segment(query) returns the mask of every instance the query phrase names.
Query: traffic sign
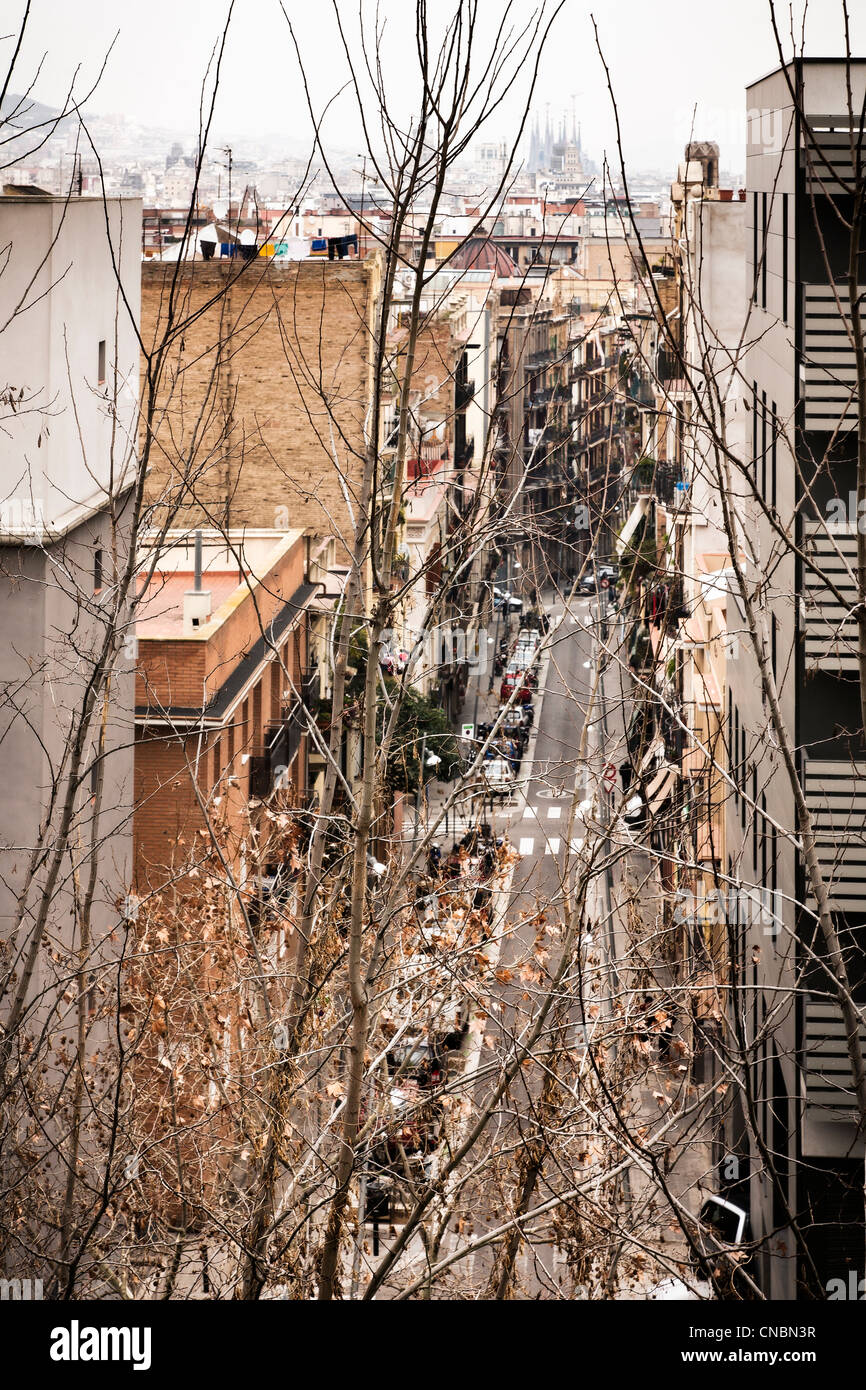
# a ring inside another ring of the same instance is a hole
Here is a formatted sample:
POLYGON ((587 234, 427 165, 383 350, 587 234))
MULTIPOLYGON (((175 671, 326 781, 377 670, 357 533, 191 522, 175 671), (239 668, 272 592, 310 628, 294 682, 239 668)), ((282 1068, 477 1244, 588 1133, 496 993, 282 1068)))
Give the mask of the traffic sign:
POLYGON ((468 740, 472 740, 474 736, 474 729, 475 727, 473 723, 464 723, 462 726, 462 738, 468 740))
POLYGON ((610 582, 608 576, 602 576, 600 584, 600 588, 603 590, 608 590, 610 582))
POLYGON ((611 793, 616 783, 617 771, 616 767, 612 762, 607 762, 604 766, 602 773, 602 781, 606 791, 611 793))

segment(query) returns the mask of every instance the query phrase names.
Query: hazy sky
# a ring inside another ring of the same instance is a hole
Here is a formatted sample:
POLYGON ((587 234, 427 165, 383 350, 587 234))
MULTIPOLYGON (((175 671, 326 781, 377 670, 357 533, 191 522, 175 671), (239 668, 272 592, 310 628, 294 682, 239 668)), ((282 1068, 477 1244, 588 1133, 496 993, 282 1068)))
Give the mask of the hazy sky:
MULTIPOLYGON (((575 103, 587 151, 597 159, 612 140, 611 108, 589 18, 594 11, 618 98, 627 156, 637 164, 669 169, 680 154, 697 104, 695 138, 715 138, 720 142, 723 167, 741 170, 745 84, 776 66, 776 51, 768 16, 768 0, 601 0, 565 0, 543 63, 536 105, 542 116, 548 100, 554 113, 575 103)), ((102 113, 122 113, 144 123, 196 131, 200 82, 229 5, 224 0, 33 0, 29 32, 14 90, 19 90, 42 56, 47 55, 34 95, 53 105, 79 62, 82 87, 93 78, 116 30, 120 33, 92 109, 102 113)), ((294 141, 305 138, 309 129, 298 67, 286 21, 277 0, 235 0, 214 134, 231 141, 242 156, 245 136, 279 133, 294 141)), ((346 75, 329 0, 284 0, 284 8, 294 26, 317 103, 334 93, 346 75)), ((383 64, 397 104, 405 111, 412 105, 411 0, 380 0, 380 12, 388 18, 390 38, 383 48, 383 64)), ((840 0, 810 0, 806 41, 811 54, 835 55, 843 51, 840 0)), ((346 99, 335 105, 329 129, 334 146, 361 149, 355 114, 346 99)), ((852 0, 854 51, 866 51, 866 4, 852 0)), ((24 9, 20 0, 0 0, 1 33, 10 33, 24 9)), ((518 106, 515 99, 489 128, 489 138, 508 138, 518 106)), ((502 14, 504 0, 480 0, 486 38, 502 14)), ((340 15, 351 28, 357 0, 340 0, 340 15)), ((435 18, 453 11, 453 0, 429 0, 435 18)), ((532 14, 531 0, 515 0, 515 17, 532 14)), ((1 50, 8 60, 10 41, 1 50)))

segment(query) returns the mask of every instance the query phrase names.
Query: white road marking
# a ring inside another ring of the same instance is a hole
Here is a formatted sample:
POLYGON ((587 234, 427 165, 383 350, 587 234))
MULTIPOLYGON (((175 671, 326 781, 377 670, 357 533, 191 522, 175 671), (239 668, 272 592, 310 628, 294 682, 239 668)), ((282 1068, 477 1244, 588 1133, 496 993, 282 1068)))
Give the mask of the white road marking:
POLYGON ((519 842, 519 853, 522 855, 528 855, 532 854, 534 846, 534 837, 522 837, 519 842))
POLYGON ((560 844, 560 838, 555 837, 548 840, 545 851, 546 854, 556 854, 559 852, 560 844))
POLYGON ((559 819, 561 815, 561 807, 555 805, 548 808, 548 819, 559 819))

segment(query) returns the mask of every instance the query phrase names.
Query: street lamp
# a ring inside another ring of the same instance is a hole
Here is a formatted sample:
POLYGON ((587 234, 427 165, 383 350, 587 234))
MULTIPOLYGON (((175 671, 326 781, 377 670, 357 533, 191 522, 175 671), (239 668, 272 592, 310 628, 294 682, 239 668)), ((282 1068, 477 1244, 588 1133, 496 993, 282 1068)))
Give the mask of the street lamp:
POLYGON ((415 800, 415 814, 413 830, 413 849, 417 843, 422 788, 424 784, 423 773, 425 768, 435 768, 442 762, 441 757, 432 752, 427 753, 426 742, 426 734, 422 735, 418 782, 415 800))

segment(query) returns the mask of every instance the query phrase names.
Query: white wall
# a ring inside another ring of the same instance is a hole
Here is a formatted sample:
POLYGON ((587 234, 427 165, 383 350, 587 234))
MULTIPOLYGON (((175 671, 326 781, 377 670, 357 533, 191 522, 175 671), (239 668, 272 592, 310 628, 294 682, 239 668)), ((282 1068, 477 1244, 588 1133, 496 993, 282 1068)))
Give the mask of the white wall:
POLYGON ((133 468, 139 384, 139 348, 134 328, 140 309, 141 204, 138 199, 63 199, 26 197, 0 197, 0 246, 8 249, 8 260, 0 264, 0 391, 6 396, 0 412, 0 535, 39 542, 44 532, 59 536, 103 506, 133 468), (99 343, 105 341, 105 385, 98 385, 99 343), (109 239, 127 300, 120 296, 109 239), (17 398, 14 411, 8 403, 9 391, 17 398))

